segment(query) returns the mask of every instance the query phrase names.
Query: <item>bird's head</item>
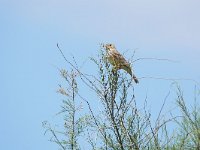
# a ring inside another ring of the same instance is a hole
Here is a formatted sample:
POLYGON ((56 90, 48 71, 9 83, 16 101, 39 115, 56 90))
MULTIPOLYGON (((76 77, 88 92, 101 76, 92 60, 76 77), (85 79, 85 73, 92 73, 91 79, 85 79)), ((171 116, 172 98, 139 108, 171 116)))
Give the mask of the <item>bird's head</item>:
POLYGON ((103 45, 103 46, 107 51, 110 50, 115 49, 115 45, 113 44, 109 44, 111 43, 107 44, 103 45))

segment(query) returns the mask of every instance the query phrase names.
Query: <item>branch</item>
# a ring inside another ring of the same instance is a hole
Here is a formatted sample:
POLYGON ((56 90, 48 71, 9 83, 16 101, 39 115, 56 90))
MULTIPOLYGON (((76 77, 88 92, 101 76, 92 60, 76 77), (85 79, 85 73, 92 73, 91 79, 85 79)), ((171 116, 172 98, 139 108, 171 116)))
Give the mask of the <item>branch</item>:
POLYGON ((137 79, 151 79, 164 80, 168 80, 175 81, 179 80, 180 82, 180 80, 191 81, 195 83, 200 86, 200 83, 193 79, 187 78, 170 78, 156 77, 149 76, 147 77, 141 77, 137 79))
POLYGON ((149 57, 141 57, 143 58, 139 58, 133 61, 134 62, 142 60, 152 60, 163 61, 167 61, 175 63, 179 63, 181 61, 174 60, 163 58, 155 58, 151 57, 153 58, 149 57))

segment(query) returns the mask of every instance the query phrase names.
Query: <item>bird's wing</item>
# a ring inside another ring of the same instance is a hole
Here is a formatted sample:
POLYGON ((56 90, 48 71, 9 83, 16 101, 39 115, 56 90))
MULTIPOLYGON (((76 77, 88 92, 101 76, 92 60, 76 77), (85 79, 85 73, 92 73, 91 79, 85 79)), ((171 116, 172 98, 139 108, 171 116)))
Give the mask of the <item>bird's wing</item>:
POLYGON ((124 57, 123 58, 123 54, 122 56, 116 49, 113 53, 113 55, 114 59, 115 59, 121 63, 123 64, 124 63, 128 63, 124 57))

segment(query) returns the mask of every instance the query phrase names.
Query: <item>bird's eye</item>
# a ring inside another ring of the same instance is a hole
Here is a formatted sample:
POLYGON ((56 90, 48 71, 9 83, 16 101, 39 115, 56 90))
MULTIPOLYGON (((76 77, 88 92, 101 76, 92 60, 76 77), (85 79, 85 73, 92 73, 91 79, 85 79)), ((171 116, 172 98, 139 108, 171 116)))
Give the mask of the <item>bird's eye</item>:
POLYGON ((108 45, 111 46, 112 46, 112 44, 108 45))

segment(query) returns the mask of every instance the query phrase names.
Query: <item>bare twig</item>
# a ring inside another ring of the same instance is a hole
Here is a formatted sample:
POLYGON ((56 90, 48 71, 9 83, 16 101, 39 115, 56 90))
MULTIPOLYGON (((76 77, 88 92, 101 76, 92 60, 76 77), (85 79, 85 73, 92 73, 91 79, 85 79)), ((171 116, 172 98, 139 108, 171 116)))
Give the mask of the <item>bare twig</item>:
POLYGON ((164 80, 175 81, 173 82, 178 81, 191 81, 200 86, 200 83, 193 79, 187 78, 171 78, 157 77, 148 76, 144 77, 140 77, 137 79, 153 79, 160 80, 164 80))
POLYGON ((139 58, 133 61, 134 62, 136 62, 142 60, 152 60, 165 61, 176 63, 179 63, 179 61, 169 59, 163 58, 164 59, 159 58, 155 58, 151 57, 153 58, 149 57, 145 57, 143 58, 139 58))

